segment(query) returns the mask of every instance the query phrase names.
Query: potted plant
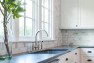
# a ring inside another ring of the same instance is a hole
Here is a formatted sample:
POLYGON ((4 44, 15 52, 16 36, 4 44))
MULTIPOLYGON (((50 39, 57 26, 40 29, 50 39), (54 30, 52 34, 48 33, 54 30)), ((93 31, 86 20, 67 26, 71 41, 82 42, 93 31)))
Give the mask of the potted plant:
MULTIPOLYGON (((15 19, 20 17, 22 16, 18 13, 23 12, 24 12, 24 10, 21 6, 21 1, 19 0, 15 1, 17 0, 0 0, 0 12, 2 13, 3 17, 3 21, 4 35, 4 42, 8 56, 8 58, 11 58, 11 55, 9 47, 9 43, 7 42, 9 42, 8 37, 8 26, 7 28, 8 21, 10 20, 9 16, 10 17, 9 15, 11 14, 11 18, 12 16, 14 20, 15 19)), ((4 57, 0 57, 2 59, 6 58, 4 57)))

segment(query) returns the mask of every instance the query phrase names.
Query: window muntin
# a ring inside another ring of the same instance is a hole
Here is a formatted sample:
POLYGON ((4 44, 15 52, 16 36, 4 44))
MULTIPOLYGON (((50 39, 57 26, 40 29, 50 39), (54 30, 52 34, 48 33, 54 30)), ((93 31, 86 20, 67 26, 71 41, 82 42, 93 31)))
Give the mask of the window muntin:
MULTIPOLYGON (((42 13, 42 18, 41 16, 42 20, 41 21, 42 25, 42 29, 47 31, 49 35, 48 39, 52 39, 52 0, 42 0, 42 7, 41 5, 42 13)), ((41 35, 45 36, 47 35, 43 34, 41 35)), ((47 38, 41 37, 45 39, 44 40, 48 38, 46 37, 47 38)))
POLYGON ((19 19, 19 28, 20 32, 19 30, 19 36, 22 37, 28 37, 32 36, 32 20, 33 22, 32 15, 32 1, 30 0, 23 0, 23 4, 25 4, 21 6, 26 10, 26 11, 20 14, 23 16, 20 18, 19 19))
POLYGON ((41 36, 37 36, 45 40, 45 39, 49 38, 47 39, 52 39, 52 32, 53 34, 52 29, 53 31, 52 26, 52 0, 23 0, 23 5, 21 6, 27 10, 23 13, 20 14, 24 17, 21 17, 19 20, 19 36, 22 37, 29 37, 27 38, 33 37, 34 40, 35 34, 36 32, 41 29, 44 30, 46 30, 48 32, 49 36, 48 38, 44 32, 43 32, 39 34, 41 36))
POLYGON ((2 41, 3 39, 4 33, 3 32, 4 28, 3 30, 3 17, 1 13, 0 14, 0 19, 1 17, 0 22, 0 37, 2 41))
MULTIPOLYGON (((3 29, 4 31, 3 26, 3 16, 1 12, 0 13, 0 41, 2 41, 4 36, 4 35, 3 31, 4 33, 3 29)), ((3 9, 1 5, 0 4, 1 9, 3 9)))

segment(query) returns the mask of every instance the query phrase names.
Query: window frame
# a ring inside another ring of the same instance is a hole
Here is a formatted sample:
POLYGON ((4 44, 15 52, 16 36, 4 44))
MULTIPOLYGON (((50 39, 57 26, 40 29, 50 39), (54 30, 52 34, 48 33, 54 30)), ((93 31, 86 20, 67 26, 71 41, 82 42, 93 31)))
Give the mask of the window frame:
MULTIPOLYGON (((42 9, 41 9, 42 0, 38 0, 39 3, 37 4, 35 2, 36 6, 40 6, 37 8, 37 20, 34 22, 34 24, 32 25, 32 27, 35 27, 33 28, 34 31, 33 31, 33 36, 27 37, 27 36, 20 37, 19 35, 20 35, 19 32, 20 29, 19 29, 19 19, 14 20, 16 21, 16 25, 15 25, 15 28, 16 30, 13 31, 15 32, 15 41, 34 41, 35 40, 35 34, 38 30, 42 29, 42 23, 41 23, 42 19, 41 20, 42 16, 41 17, 42 9), (34 29, 34 28, 36 28, 34 29), (17 30, 18 30, 18 31, 17 30)), ((54 40, 54 37, 53 37, 53 1, 51 0, 52 1, 51 8, 52 9, 50 17, 51 16, 50 26, 49 27, 50 28, 50 31, 49 31, 50 33, 48 33, 49 34, 49 37, 48 38, 46 38, 46 40, 54 40)), ((39 39, 41 40, 42 39, 42 36, 41 36, 42 34, 40 33, 39 39)), ((30 0, 34 2, 34 0, 30 0)), ((32 18, 32 21, 33 21, 33 18, 32 18)), ((26 16, 24 16, 26 18, 26 16)), ((28 18, 28 17, 27 17, 28 18)), ((15 23, 15 22, 14 23, 15 23)))
MULTIPOLYGON (((50 13, 51 15, 48 14, 48 16, 50 16, 51 17, 51 20, 49 20, 49 18, 48 18, 48 23, 47 24, 48 24, 48 27, 49 28, 48 31, 49 31, 48 34, 49 34, 49 37, 48 38, 43 38, 48 40, 54 40, 54 37, 53 37, 53 0, 49 0, 50 1, 50 5, 48 6, 49 8, 47 8, 41 5, 41 9, 42 9, 42 7, 49 11, 48 13, 50 13), (50 6, 51 5, 51 6, 50 6), (50 25, 49 25, 50 24, 50 25)), ((41 29, 42 29, 42 24, 41 24, 41 29)), ((42 39, 42 36, 39 37, 42 39)), ((41 22, 42 22, 42 19, 41 19, 41 22)), ((42 10, 41 11, 42 12, 42 10)), ((42 1, 42 0, 41 0, 42 1)), ((48 2, 49 3, 49 2, 48 2)), ((41 34, 42 35, 42 34, 41 34)))

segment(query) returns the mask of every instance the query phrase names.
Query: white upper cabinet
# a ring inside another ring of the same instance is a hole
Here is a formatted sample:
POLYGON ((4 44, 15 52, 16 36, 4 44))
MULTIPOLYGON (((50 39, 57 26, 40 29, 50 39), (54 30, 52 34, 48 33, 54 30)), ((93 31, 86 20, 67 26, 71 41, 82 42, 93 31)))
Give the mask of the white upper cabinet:
POLYGON ((79 10, 78 6, 79 8, 78 4, 78 0, 61 0, 61 29, 74 29, 79 28, 78 24, 79 26, 79 10))
POLYGON ((61 29, 94 29, 94 0, 61 0, 61 29))
POLYGON ((80 6, 81 12, 80 10, 81 14, 81 19, 80 17, 81 21, 81 28, 88 29, 94 29, 94 0, 80 0, 80 6))

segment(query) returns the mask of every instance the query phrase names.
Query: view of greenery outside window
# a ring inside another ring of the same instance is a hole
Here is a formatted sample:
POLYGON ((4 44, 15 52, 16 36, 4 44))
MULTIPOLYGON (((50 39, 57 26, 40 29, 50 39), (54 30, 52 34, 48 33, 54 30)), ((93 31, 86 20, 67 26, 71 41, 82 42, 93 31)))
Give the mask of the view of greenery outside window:
MULTIPOLYGON (((52 37, 52 29, 53 31, 52 26, 52 2, 53 4, 52 0, 22 0, 22 7, 27 10, 23 13, 21 13, 23 17, 22 16, 19 20, 19 38, 22 40, 27 38, 31 40, 33 39, 34 41, 35 34, 38 30, 43 29, 41 30, 46 30, 47 31, 49 35, 48 39, 51 39, 52 37)), ((43 37, 42 38, 47 40, 47 37, 44 32, 41 34, 39 34, 43 37)), ((41 38, 40 35, 39 37, 41 38)))

